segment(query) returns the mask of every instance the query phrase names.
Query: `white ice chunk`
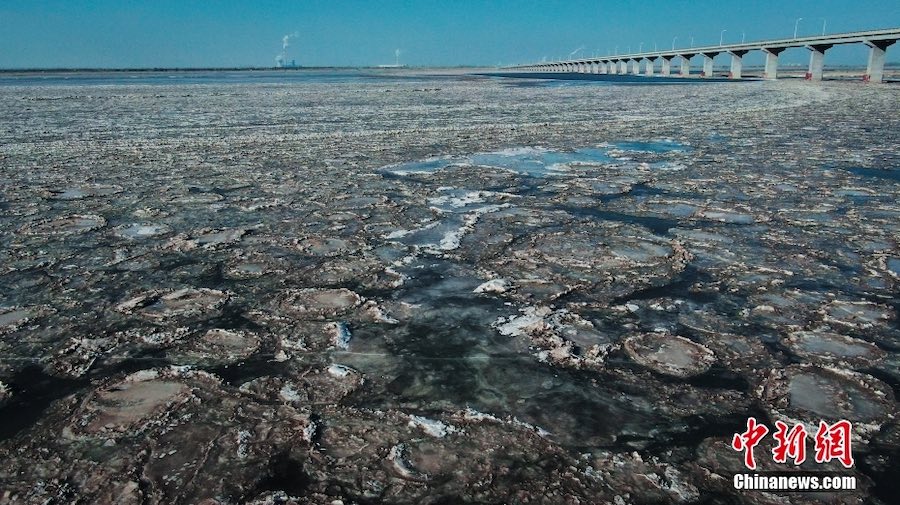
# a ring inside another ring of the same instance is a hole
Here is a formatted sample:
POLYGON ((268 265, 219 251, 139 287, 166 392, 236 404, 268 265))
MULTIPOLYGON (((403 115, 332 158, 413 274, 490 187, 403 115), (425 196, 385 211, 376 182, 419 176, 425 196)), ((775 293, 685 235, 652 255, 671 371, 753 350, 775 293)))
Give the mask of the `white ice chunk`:
POLYGON ((508 282, 504 279, 493 279, 483 283, 477 287, 472 291, 475 293, 505 293, 508 289, 508 282))
POLYGON ((449 433, 453 433, 457 431, 455 427, 436 420, 429 419, 424 417, 409 415, 410 419, 408 425, 411 427, 417 427, 421 429, 431 436, 437 438, 443 438, 449 433))

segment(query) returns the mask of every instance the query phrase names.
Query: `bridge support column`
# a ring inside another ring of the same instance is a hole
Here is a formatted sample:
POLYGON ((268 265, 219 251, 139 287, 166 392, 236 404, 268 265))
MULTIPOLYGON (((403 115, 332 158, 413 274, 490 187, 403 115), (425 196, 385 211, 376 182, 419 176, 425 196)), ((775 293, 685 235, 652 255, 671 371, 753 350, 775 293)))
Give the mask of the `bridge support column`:
POLYGON ((645 75, 648 76, 653 76, 655 72, 655 58, 647 58, 646 61, 645 75))
POLYGON ((638 60, 631 60, 631 73, 634 75, 640 75, 640 61, 638 60))
POLYGON ((680 55, 681 57, 680 75, 683 77, 686 77, 690 75, 690 58, 694 55, 680 55))
POLYGON ((731 63, 730 67, 729 78, 734 79, 741 79, 742 77, 743 56, 748 51, 731 51, 731 63))
POLYGON ((779 55, 785 48, 769 49, 771 48, 762 48, 766 55, 765 64, 764 79, 773 80, 777 79, 778 59, 779 55))
POLYGON ((713 73, 713 62, 714 64, 713 55, 707 54, 703 54, 703 72, 702 77, 707 78, 712 77, 713 73))
POLYGON ((895 40, 885 40, 883 41, 867 41, 866 43, 870 48, 866 73, 864 77, 865 82, 883 83, 883 73, 885 61, 885 53, 887 48, 896 42, 895 40))
POLYGON ((671 73, 671 58, 663 56, 661 64, 661 75, 665 76, 669 76, 671 73))
POLYGON ((622 59, 619 63, 619 73, 624 75, 628 73, 627 65, 627 61, 623 60, 622 59))
POLYGON ((831 48, 831 45, 814 45, 807 48, 811 51, 810 56, 810 60, 807 74, 805 75, 806 80, 817 81, 821 81, 823 77, 824 65, 824 55, 825 51, 831 48))

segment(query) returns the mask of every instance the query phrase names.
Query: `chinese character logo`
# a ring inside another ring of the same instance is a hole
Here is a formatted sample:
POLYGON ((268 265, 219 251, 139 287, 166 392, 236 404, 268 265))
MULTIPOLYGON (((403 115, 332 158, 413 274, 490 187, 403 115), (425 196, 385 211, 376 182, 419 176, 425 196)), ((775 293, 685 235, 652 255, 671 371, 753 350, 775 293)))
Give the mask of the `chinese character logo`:
MULTIPOLYGON (((815 462, 822 464, 836 459, 846 468, 850 468, 855 464, 852 456, 851 437, 852 425, 850 421, 841 420, 830 425, 824 421, 820 422, 814 437, 815 449, 815 462)), ((805 426, 800 422, 792 427, 781 421, 776 421, 774 437, 776 445, 772 450, 773 461, 782 464, 792 460, 794 465, 800 466, 806 459, 806 444, 808 433, 805 426)), ((757 466, 753 449, 769 434, 769 427, 758 423, 754 416, 747 419, 747 431, 734 434, 731 444, 734 451, 744 451, 744 465, 751 470, 755 470, 757 466)))
POLYGON ((824 463, 836 459, 846 468, 851 468, 855 462, 852 457, 851 440, 851 434, 852 424, 844 419, 829 426, 825 421, 820 421, 819 427, 815 437, 815 459, 817 463, 824 463))
POLYGON ((773 460, 777 463, 786 463, 788 458, 793 459, 795 465, 800 465, 806 460, 806 445, 807 433, 804 424, 797 424, 788 431, 788 425, 780 421, 775 422, 777 430, 774 435, 778 445, 773 450, 773 460))
POLYGON ((737 451, 744 451, 744 461, 747 468, 752 470, 756 469, 756 464, 753 451, 754 449, 770 430, 764 425, 759 425, 754 417, 749 417, 747 423, 747 430, 743 433, 734 435, 732 442, 732 448, 737 451))

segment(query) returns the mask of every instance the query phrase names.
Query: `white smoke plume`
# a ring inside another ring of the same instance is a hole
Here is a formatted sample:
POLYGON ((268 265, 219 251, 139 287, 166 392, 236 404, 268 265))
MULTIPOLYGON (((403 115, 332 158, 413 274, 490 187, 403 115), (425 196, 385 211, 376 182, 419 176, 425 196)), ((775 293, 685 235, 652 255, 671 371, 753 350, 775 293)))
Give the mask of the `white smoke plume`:
POLYGON ((287 60, 287 51, 291 44, 291 40, 299 36, 299 32, 293 32, 293 33, 284 35, 282 38, 282 49, 280 53, 275 56, 276 66, 282 67, 286 66, 287 60))

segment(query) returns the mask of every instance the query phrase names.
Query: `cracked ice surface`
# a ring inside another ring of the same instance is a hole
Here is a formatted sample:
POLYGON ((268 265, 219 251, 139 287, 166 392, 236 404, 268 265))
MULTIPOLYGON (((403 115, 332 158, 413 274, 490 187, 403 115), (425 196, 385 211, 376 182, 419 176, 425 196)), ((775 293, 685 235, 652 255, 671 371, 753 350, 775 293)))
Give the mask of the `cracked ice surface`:
POLYGON ((0 502, 193 503, 690 503, 709 495, 741 503, 816 503, 812 494, 734 493, 729 477, 743 466, 728 442, 750 415, 771 421, 853 420, 858 491, 837 496, 840 503, 889 502, 900 462, 896 396, 900 381, 898 309, 900 212, 900 109, 893 88, 833 82, 811 85, 792 81, 653 86, 546 86, 454 75, 360 76, 335 73, 241 83, 208 79, 201 85, 149 74, 134 83, 26 85, 4 82, 0 92, 0 192, 0 502))

